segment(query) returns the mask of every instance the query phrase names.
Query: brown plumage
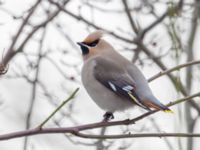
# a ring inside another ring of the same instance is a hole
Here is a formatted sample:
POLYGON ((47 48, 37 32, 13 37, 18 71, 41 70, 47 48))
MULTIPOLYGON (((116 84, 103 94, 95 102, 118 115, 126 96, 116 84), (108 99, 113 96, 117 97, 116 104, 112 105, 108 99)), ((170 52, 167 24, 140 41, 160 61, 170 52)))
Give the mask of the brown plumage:
POLYGON ((101 39, 99 38, 103 38, 102 37, 105 33, 105 32, 101 30, 98 30, 90 34, 85 38, 83 42, 86 43, 91 43, 95 41, 101 39))

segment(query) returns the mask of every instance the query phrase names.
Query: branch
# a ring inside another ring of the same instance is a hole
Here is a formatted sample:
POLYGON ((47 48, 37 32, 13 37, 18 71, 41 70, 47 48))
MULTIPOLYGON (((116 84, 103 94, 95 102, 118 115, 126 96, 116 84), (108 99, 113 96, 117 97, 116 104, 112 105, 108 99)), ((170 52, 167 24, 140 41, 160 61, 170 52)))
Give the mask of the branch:
MULTIPOLYGON (((41 38, 39 42, 38 57, 36 64, 37 67, 35 73, 34 78, 32 82, 32 86, 31 99, 28 107, 28 111, 25 119, 26 120, 25 123, 26 129, 29 129, 31 125, 31 121, 34 108, 36 99, 37 87, 37 82, 38 82, 41 69, 41 65, 40 65, 42 61, 43 58, 41 54, 42 52, 44 39, 46 34, 46 28, 44 28, 41 38)), ((24 146, 23 150, 27 150, 28 140, 27 136, 24 140, 24 146)))
POLYGON ((123 37, 120 35, 118 35, 113 32, 103 28, 97 25, 96 25, 93 23, 84 18, 73 13, 67 10, 62 6, 52 0, 50 0, 48 1, 57 7, 61 10, 66 14, 70 16, 78 21, 82 21, 83 22, 89 26, 90 26, 96 29, 100 29, 105 31, 107 33, 118 39, 119 39, 128 43, 132 43, 130 44, 134 43, 134 41, 127 38, 123 37))
POLYGON ((27 24, 29 20, 32 16, 39 5, 41 1, 42 0, 37 0, 36 2, 31 8, 29 13, 23 21, 16 34, 14 37, 10 46, 8 49, 8 50, 3 60, 2 59, 2 64, 6 66, 7 64, 14 55, 17 55, 15 54, 19 52, 18 51, 14 51, 14 49, 13 49, 16 43, 24 28, 27 24))
POLYGON ((123 6, 124 4, 125 11, 128 17, 129 21, 131 25, 131 27, 134 33, 135 32, 137 34, 138 34, 138 30, 133 20, 131 15, 130 10, 129 8, 126 0, 122 0, 123 6))
POLYGON ((73 99, 77 92, 78 92, 79 88, 77 88, 66 100, 62 102, 62 104, 55 109, 49 116, 49 117, 46 118, 39 126, 39 128, 41 128, 55 115, 66 103, 72 99, 73 99))
MULTIPOLYGON (((160 59, 157 59, 155 55, 152 53, 151 52, 142 42, 138 42, 138 47, 141 48, 144 53, 148 56, 163 70, 167 70, 167 68, 160 59)), ((173 75, 169 73, 167 75, 173 84, 176 89, 177 89, 177 78, 173 75)), ((178 85, 179 85, 178 88, 180 89, 178 89, 184 96, 188 96, 188 95, 185 88, 181 82, 179 82, 178 85)), ((200 107, 192 100, 188 102, 190 103, 190 104, 200 115, 200 107)))
POLYGON ((198 61, 190 61, 190 62, 175 66, 175 67, 168 69, 164 71, 161 71, 152 77, 148 79, 148 82, 150 82, 164 75, 177 70, 187 67, 192 65, 199 64, 200 64, 200 60, 196 60, 198 61))
MULTIPOLYGON (((200 97, 200 92, 196 93, 190 96, 188 96, 184 98, 179 99, 173 102, 171 102, 165 106, 167 106, 170 107, 177 104, 187 101, 191 101, 192 98, 196 97, 200 97)), ((144 118, 157 112, 161 110, 152 110, 154 111, 150 111, 138 117, 131 120, 134 124, 135 122, 144 118)))
MULTIPOLYGON (((142 119, 159 111, 161 110, 154 110, 143 114, 133 119, 128 119, 119 121, 105 122, 100 122, 89 124, 82 125, 73 127, 59 128, 36 128, 23 131, 21 131, 0 135, 0 141, 5 140, 22 137, 26 136, 30 136, 40 134, 46 134, 65 133, 70 133, 81 137, 82 134, 78 133, 81 131, 98 128, 105 127, 121 125, 125 125, 132 124, 142 119)), ((168 107, 181 103, 185 101, 188 101, 195 97, 200 97, 200 92, 199 92, 190 96, 180 99, 179 99, 174 102, 172 102, 167 105, 168 107)), ((195 137, 200 137, 198 134, 177 133, 169 133, 169 134, 165 136, 173 136, 174 134, 178 135, 177 134, 182 137, 188 137, 193 135, 195 137)), ((150 137, 154 136, 155 137, 161 137, 157 135, 159 134, 149 134, 149 136, 146 135, 146 137, 150 137)), ((164 136, 162 132, 160 136, 164 136)), ((131 136, 133 135, 131 134, 130 134, 131 136)), ((136 135, 138 136, 137 133, 136 135)), ((126 138, 125 136, 124 138, 126 138)))
MULTIPOLYGON (((61 11, 61 9, 58 9, 51 14, 47 19, 43 21, 39 24, 33 27, 33 29, 31 31, 23 41, 18 48, 14 49, 16 50, 13 49, 19 37, 23 30, 23 29, 32 15, 36 8, 40 2, 42 0, 38 0, 36 4, 32 8, 30 13, 22 24, 14 39, 14 40, 8 50, 5 57, 4 58, 2 62, 3 65, 4 63, 5 67, 11 59, 19 52, 23 51, 24 48, 27 43, 34 35, 37 31, 43 27, 44 27, 56 17, 61 11)), ((67 0, 62 3, 63 8, 69 1, 70 3, 70 0, 67 0)))
POLYGON ((139 33, 138 40, 144 39, 143 38, 148 31, 149 31, 160 23, 169 15, 171 15, 171 16, 178 13, 182 7, 183 3, 183 0, 180 0, 178 4, 176 6, 172 7, 170 7, 159 17, 147 27, 140 32, 142 33, 139 33))
POLYGON ((72 133, 75 135, 79 137, 93 139, 116 139, 133 138, 142 138, 159 137, 159 138, 166 137, 196 137, 200 138, 200 133, 193 134, 191 133, 145 133, 133 134, 129 133, 127 134, 111 135, 93 135, 85 134, 77 132, 78 133, 72 133))

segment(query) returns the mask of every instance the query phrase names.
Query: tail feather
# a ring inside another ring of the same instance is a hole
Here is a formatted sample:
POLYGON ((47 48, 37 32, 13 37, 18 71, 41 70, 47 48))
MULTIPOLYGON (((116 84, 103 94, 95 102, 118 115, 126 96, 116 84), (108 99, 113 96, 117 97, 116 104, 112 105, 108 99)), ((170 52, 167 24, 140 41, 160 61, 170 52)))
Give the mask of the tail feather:
POLYGON ((166 106, 159 102, 158 100, 153 102, 148 100, 149 101, 144 101, 144 103, 147 107, 154 108, 157 110, 162 110, 167 113, 175 113, 173 111, 166 106))
POLYGON ((162 110, 166 113, 175 113, 171 110, 169 109, 167 110, 162 110))
POLYGON ((161 103, 160 102, 160 106, 161 110, 162 110, 166 113, 175 113, 173 111, 166 106, 161 103))

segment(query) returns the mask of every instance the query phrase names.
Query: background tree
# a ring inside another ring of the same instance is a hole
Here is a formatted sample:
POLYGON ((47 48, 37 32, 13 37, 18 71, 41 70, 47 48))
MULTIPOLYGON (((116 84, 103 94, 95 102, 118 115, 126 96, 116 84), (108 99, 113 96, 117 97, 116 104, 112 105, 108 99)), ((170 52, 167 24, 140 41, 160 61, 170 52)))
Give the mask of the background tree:
POLYGON ((0 89, 0 117, 1 123, 0 139, 5 139, 14 134, 4 136, 3 133, 19 130, 23 130, 28 132, 18 132, 23 138, 0 143, 0 149, 21 149, 25 150, 51 148, 61 149, 66 148, 89 149, 131 149, 135 148, 146 149, 154 149, 158 146, 167 149, 186 149, 193 150, 197 149, 200 143, 194 137, 199 135, 199 125, 200 105, 198 99, 200 90, 199 85, 200 54, 198 50, 200 2, 199 0, 184 1, 140 0, 77 0, 53 0, 17 1, 7 0, 0 2, 0 46, 2 59, 0 65, 1 84, 0 89), (108 34, 105 38, 123 55, 139 66, 147 78, 151 81, 150 86, 163 103, 176 104, 173 108, 175 115, 167 115, 161 112, 149 117, 155 112, 146 113, 138 107, 116 115, 116 121, 103 124, 101 122, 103 112, 89 98, 81 85, 80 74, 82 62, 80 51, 75 43, 82 40, 88 33, 98 29, 105 30, 108 34), (80 90, 73 99, 61 109, 46 123, 44 127, 58 127, 59 132, 72 134, 64 134, 28 137, 31 130, 35 133, 54 132, 51 130, 42 130, 35 128, 49 116, 63 101, 69 97, 78 86, 80 90), (83 131, 85 134, 78 132, 87 129, 91 129, 101 127, 100 129, 83 131), (86 126, 80 126, 92 122, 99 122, 86 126), (144 137, 163 137, 162 139, 148 138, 144 137), (70 127, 77 127, 64 129, 59 127, 70 127), (177 104, 184 101, 188 101, 183 104, 177 104), (132 126, 133 121, 138 122, 132 126), (129 118, 134 120, 123 120, 129 118), (191 137, 186 139, 180 137, 191 137), (75 136, 83 137, 81 139, 75 136), (176 103, 168 103, 174 101, 176 103))

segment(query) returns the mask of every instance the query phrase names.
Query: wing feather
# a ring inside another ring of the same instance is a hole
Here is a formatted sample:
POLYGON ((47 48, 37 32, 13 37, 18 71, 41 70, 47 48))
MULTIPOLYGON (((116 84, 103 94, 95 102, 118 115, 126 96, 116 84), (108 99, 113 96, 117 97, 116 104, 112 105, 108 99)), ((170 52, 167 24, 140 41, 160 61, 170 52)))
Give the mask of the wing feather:
POLYGON ((138 96, 135 90, 136 89, 134 80, 128 75, 124 69, 119 68, 119 66, 115 63, 112 61, 105 59, 101 58, 97 58, 99 59, 96 59, 96 65, 94 68, 94 76, 96 79, 98 81, 110 90, 119 96, 125 99, 130 100, 139 106, 144 108, 146 109, 150 109, 144 105, 138 96))

